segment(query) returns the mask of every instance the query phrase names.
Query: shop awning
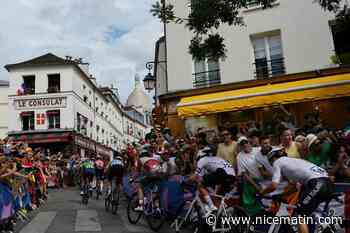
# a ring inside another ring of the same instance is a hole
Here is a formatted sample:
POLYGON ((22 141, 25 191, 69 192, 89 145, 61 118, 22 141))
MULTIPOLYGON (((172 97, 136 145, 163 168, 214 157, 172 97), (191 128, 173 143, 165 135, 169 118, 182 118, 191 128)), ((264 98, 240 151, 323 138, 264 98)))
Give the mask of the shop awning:
POLYGON ((248 109, 257 108, 275 105, 327 99, 346 96, 350 96, 350 73, 346 74, 343 74, 295 81, 272 84, 242 89, 233 90, 182 98, 180 102, 177 106, 177 112, 180 117, 189 117, 205 115, 222 112, 243 110, 248 109))
POLYGON ((25 142, 29 144, 38 144, 45 143, 62 142, 66 142, 70 141, 70 133, 66 132, 62 133, 63 132, 58 132, 56 133, 51 133, 31 134, 24 134, 12 136, 10 138, 11 141, 20 142, 25 142))

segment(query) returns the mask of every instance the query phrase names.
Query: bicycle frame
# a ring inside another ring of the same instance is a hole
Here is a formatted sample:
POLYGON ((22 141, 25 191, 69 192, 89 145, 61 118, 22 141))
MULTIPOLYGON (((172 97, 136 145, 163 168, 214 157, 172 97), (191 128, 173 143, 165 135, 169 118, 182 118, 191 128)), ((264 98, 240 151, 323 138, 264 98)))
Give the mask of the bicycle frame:
MULTIPOLYGON (((195 197, 193 201, 191 203, 189 208, 186 213, 184 218, 180 220, 180 223, 178 218, 176 218, 170 227, 173 228, 175 227, 175 232, 179 232, 182 226, 188 219, 190 215, 194 209, 194 207, 197 203, 201 210, 201 211, 205 212, 204 204, 200 198, 198 192, 197 192, 195 197)), ((216 195, 212 195, 213 197, 217 197, 221 199, 219 207, 215 217, 216 217, 217 220, 219 218, 221 213, 224 213, 225 216, 228 216, 226 208, 227 206, 225 202, 225 201, 228 197, 227 193, 225 196, 216 195)), ((232 229, 230 224, 228 228, 222 227, 224 228, 217 228, 216 226, 216 222, 214 223, 212 227, 212 232, 224 232, 229 231, 232 229)), ((195 233, 196 233, 198 229, 196 229, 195 233)))

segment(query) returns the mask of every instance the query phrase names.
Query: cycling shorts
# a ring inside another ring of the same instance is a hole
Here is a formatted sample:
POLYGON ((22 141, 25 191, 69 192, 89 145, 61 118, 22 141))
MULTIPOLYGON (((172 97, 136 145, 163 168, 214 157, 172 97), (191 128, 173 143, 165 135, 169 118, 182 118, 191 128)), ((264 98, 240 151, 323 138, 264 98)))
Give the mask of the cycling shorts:
POLYGON ((327 176, 322 178, 317 178, 309 180, 302 188, 301 191, 297 205, 296 212, 297 215, 302 215, 311 216, 311 215, 317 208, 321 203, 331 199, 334 192, 334 185, 327 176))
POLYGON ((114 165, 110 167, 108 173, 108 179, 110 182, 113 181, 113 178, 116 178, 118 184, 121 184, 124 172, 124 167, 121 165, 114 165))
POLYGON ((217 185, 221 185, 222 187, 223 192, 226 192, 224 193, 231 191, 233 187, 235 179, 235 177, 231 175, 228 175, 224 169, 219 168, 214 172, 203 176, 203 178, 202 185, 206 187, 214 187, 217 185))
POLYGON ((82 168, 81 172, 83 179, 88 179, 89 181, 93 181, 92 180, 95 175, 95 169, 91 168, 82 168))
POLYGON ((95 169, 96 175, 97 180, 104 180, 104 169, 96 169, 98 168, 95 169))

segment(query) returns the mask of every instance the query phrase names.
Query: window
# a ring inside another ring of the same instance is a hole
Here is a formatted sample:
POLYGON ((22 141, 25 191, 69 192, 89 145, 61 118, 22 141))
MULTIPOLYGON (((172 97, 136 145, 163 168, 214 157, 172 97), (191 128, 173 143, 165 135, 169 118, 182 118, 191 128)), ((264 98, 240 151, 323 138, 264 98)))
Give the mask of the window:
POLYGON ((60 127, 60 110, 49 110, 51 111, 47 111, 48 120, 49 124, 49 129, 59 129, 60 127))
POLYGON ((213 85, 222 83, 221 82, 220 74, 219 61, 216 59, 208 58, 204 60, 195 61, 194 63, 194 67, 195 73, 192 75, 194 75, 194 79, 193 83, 195 88, 207 87, 213 85))
POLYGON ((257 37, 253 37, 251 39, 254 51, 255 64, 255 75, 258 79, 270 77, 285 74, 284 58, 283 56, 281 38, 280 33, 268 36, 257 37))
POLYGON ((349 41, 350 35, 350 27, 347 27, 338 23, 336 22, 338 21, 331 21, 330 24, 333 37, 334 46, 335 50, 335 54, 337 55, 337 59, 336 63, 343 64, 349 64, 350 62, 350 45, 349 41))
POLYGON ((35 129, 34 125, 35 123, 34 115, 34 111, 30 111, 28 112, 23 112, 20 114, 22 123, 22 130, 25 131, 29 130, 33 130, 35 129))
POLYGON ((85 85, 82 86, 83 88, 84 91, 86 88, 86 86, 85 85))
POLYGON ((86 104, 88 100, 88 97, 87 96, 83 96, 83 100, 86 104))
POLYGON ((48 77, 48 87, 47 92, 50 93, 56 93, 60 92, 60 74, 49 74, 48 77))
POLYGON ((23 92, 25 95, 35 94, 35 76, 33 75, 29 76, 23 76, 23 82, 22 86, 23 92))

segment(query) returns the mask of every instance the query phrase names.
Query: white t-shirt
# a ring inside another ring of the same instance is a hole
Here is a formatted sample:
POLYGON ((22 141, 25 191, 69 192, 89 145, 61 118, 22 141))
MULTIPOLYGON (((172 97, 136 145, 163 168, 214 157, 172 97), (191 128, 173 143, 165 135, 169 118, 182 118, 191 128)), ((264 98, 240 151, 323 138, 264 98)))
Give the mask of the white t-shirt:
POLYGON ((257 148, 252 148, 252 150, 250 153, 246 153, 243 151, 240 152, 237 157, 237 161, 238 175, 242 175, 243 172, 248 173, 249 176, 255 179, 262 180, 263 178, 258 168, 258 164, 256 158, 257 153, 259 153, 259 149, 257 148))
POLYGON ((213 156, 201 158, 197 163, 196 174, 199 176, 203 177, 203 176, 211 173, 216 172, 216 170, 220 168, 224 170, 229 175, 235 176, 235 172, 233 166, 227 161, 219 157, 213 156))
POLYGON ((268 159, 267 156, 263 155, 260 150, 256 155, 256 159, 258 166, 258 168, 263 167, 271 174, 273 174, 273 168, 268 159))
POLYGON ((177 166, 175 162, 176 157, 170 157, 169 160, 162 163, 162 170, 164 173, 168 173, 168 175, 173 175, 177 173, 177 166))
POLYGON ((322 168, 302 159, 293 158, 287 157, 282 157, 278 159, 273 163, 273 168, 274 170, 272 180, 273 182, 278 183, 284 178, 290 181, 297 182, 302 184, 306 184, 310 179, 325 177, 328 177, 328 173, 322 168))

